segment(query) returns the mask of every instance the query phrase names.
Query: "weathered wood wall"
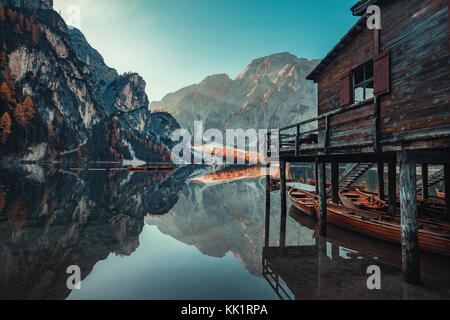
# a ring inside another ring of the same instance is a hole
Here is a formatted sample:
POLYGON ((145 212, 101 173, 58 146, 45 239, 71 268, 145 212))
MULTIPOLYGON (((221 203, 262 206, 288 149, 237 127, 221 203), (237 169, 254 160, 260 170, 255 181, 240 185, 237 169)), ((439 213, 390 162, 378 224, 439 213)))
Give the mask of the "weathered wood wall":
MULTIPOLYGON (((381 2, 382 16, 382 29, 380 33, 380 51, 391 49, 391 89, 389 93, 381 96, 380 108, 382 141, 419 134, 425 129, 431 133, 439 133, 443 125, 450 125, 450 76, 450 64, 448 0, 393 0, 381 2)), ((319 115, 339 108, 340 87, 339 81, 347 73, 373 58, 377 54, 374 31, 367 29, 364 22, 359 32, 334 56, 332 60, 321 73, 318 79, 319 115)), ((357 142, 372 140, 373 132, 372 118, 375 106, 371 103, 359 109, 343 113, 330 119, 330 145, 340 143, 344 140, 351 140, 357 142)), ((409 148, 450 147, 450 138, 410 142, 409 148)))

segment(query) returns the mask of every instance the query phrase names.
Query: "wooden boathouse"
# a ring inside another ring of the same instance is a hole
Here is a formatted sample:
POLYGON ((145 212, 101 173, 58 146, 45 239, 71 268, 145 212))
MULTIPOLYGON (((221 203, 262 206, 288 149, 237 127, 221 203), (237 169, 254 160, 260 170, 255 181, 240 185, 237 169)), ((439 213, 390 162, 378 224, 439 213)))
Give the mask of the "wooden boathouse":
MULTIPOLYGON (((400 191, 403 272, 407 282, 418 283, 420 279, 417 196, 428 199, 431 185, 444 180, 446 209, 442 214, 450 218, 450 73, 449 0, 361 0, 351 8, 353 15, 361 17, 357 22, 312 72, 307 78, 318 84, 318 116, 314 118, 279 129, 278 143, 281 172, 281 190, 282 228, 286 221, 286 163, 316 163, 319 202, 320 230, 326 235, 327 217, 327 199, 329 194, 332 202, 339 203, 339 186, 349 186, 371 167, 377 166, 379 181, 379 196, 387 200, 392 214, 397 201, 397 185, 400 191), (370 30, 367 26, 367 8, 376 4, 381 10, 381 29, 370 30), (327 191, 326 180, 327 163, 331 168, 331 188, 327 191), (440 165, 445 169, 429 176, 429 165, 440 165), (340 164, 351 164, 344 175, 339 175, 340 164), (386 165, 387 169, 388 191, 384 187, 386 165), (421 169, 421 181, 417 181, 417 168, 421 169), (400 173, 397 181, 398 167, 400 173)), ((274 136, 269 134, 269 146, 274 140, 274 136)))

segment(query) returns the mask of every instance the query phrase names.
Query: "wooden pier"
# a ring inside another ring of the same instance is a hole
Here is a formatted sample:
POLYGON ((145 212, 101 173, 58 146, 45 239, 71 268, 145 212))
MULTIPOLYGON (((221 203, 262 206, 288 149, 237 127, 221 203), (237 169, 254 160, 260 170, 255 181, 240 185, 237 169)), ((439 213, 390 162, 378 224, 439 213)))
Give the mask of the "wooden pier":
MULTIPOLYGON (((420 195, 426 202, 431 187, 441 180, 445 181, 445 194, 446 208, 442 214, 443 219, 450 219, 450 53, 448 7, 449 2, 445 0, 405 1, 398 0, 383 1, 364 0, 358 2, 352 9, 353 14, 362 17, 358 21, 307 78, 318 84, 318 116, 280 129, 278 135, 272 134, 268 136, 268 148, 278 139, 278 159, 281 171, 281 229, 285 228, 286 213, 286 176, 285 171, 287 163, 316 163, 316 188, 319 198, 320 234, 327 235, 327 203, 329 196, 334 204, 339 202, 338 194, 341 183, 352 184, 369 169, 376 166, 379 179, 379 197, 389 202, 389 214, 395 214, 398 200, 397 187, 400 191, 400 207, 402 238, 401 242, 404 279, 411 283, 420 283, 419 238, 417 199, 420 195), (382 30, 369 30, 366 26, 366 8, 373 4, 379 5, 383 14, 382 30), (439 177, 428 176, 429 165, 441 165, 444 169, 439 177), (339 167, 344 164, 356 164, 348 170, 346 177, 339 177, 339 167), (326 173, 328 163, 331 167, 331 190, 327 190, 326 173), (388 187, 386 196, 384 188, 385 166, 387 170, 388 187), (422 169, 420 182, 416 173, 418 168, 422 169), (421 19, 413 19, 419 12, 421 19), (424 36, 425 32, 434 35, 424 36)), ((280 240, 284 247, 283 235, 280 240)))

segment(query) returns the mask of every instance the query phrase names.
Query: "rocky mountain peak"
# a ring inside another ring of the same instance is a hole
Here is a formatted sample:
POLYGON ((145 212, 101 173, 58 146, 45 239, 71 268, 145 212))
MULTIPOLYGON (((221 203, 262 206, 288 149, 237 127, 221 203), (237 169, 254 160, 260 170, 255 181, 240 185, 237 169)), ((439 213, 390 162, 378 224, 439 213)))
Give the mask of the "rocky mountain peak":
POLYGON ((105 101, 107 114, 112 114, 117 111, 126 112, 130 112, 142 108, 147 108, 149 104, 149 100, 145 91, 146 83, 141 76, 136 73, 128 73, 118 77, 108 85, 103 95, 103 100, 105 101))
POLYGON ((210 94, 216 96, 222 95, 223 94, 227 91, 230 86, 232 81, 230 77, 226 74, 215 74, 217 75, 212 75, 205 78, 199 85, 200 86, 199 91, 205 94, 210 94))
POLYGON ((3 4, 3 5, 13 7, 19 7, 25 9, 53 9, 53 0, 0 0, 3 4))
POLYGON ((283 67, 287 65, 297 66, 307 61, 306 59, 300 59, 293 55, 289 53, 285 52, 286 53, 279 53, 264 57, 253 60, 241 74, 237 76, 235 80, 239 80, 266 77, 275 78, 276 76, 283 67))

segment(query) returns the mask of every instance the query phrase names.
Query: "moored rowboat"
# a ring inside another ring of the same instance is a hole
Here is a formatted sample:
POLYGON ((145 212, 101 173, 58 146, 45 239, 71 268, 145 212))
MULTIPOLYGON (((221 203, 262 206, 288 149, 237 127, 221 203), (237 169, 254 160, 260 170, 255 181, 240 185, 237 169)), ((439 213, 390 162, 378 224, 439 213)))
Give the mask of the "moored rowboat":
MULTIPOLYGON (((327 222, 342 228, 369 236, 375 238, 398 244, 401 244, 401 229, 399 219, 395 217, 384 216, 377 212, 373 212, 360 209, 353 209, 327 202, 327 222)), ((449 256, 450 256, 450 230, 438 227, 440 226, 422 222, 424 223, 420 223, 419 238, 419 249, 449 256)), ((314 201, 317 218, 319 216, 318 201, 314 201)))
POLYGON ((438 198, 445 199, 446 195, 444 191, 437 189, 436 188, 436 193, 438 198))
POLYGON ((288 194, 291 202, 294 207, 306 214, 314 217, 316 216, 315 209, 315 204, 314 204, 317 198, 314 194, 304 190, 298 189, 291 189, 288 194))
POLYGON ((339 192, 339 197, 344 206, 349 208, 356 209, 387 211, 388 206, 387 202, 384 201, 377 197, 376 195, 359 191, 360 190, 343 190, 339 192))

